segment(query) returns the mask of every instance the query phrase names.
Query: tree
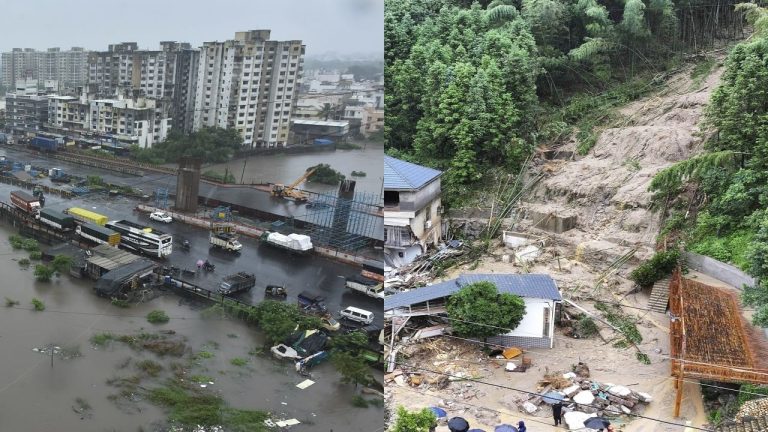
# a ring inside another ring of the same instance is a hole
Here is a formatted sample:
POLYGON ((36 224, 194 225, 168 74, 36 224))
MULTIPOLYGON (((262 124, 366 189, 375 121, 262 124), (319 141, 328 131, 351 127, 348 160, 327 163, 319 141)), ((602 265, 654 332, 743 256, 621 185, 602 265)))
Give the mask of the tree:
POLYGON ((426 408, 416 412, 410 412, 400 405, 397 411, 397 419, 392 432, 429 432, 431 428, 436 425, 436 416, 430 409, 426 408))
POLYGON ((348 333, 342 335, 334 336, 331 341, 332 347, 332 351, 344 351, 356 354, 367 347, 368 343, 368 337, 363 331, 356 331, 348 333))
POLYGON ((495 285, 490 282, 477 282, 464 287, 450 298, 446 307, 449 316, 452 320, 451 324, 457 335, 466 337, 481 338, 485 341, 490 337, 510 331, 517 327, 525 314, 525 303, 521 297, 507 293, 499 293, 495 285))
POLYGON ((375 381, 370 368, 362 355, 340 350, 334 350, 331 354, 331 362, 337 370, 342 376, 341 381, 345 383, 353 383, 356 388, 359 384, 366 385, 370 384, 375 381))
POLYGON ((60 273, 68 271, 73 261, 72 257, 60 254, 55 256, 50 265, 56 273, 60 273))
POLYGON ((320 117, 323 117, 325 121, 328 121, 330 116, 333 115, 333 114, 335 110, 332 104, 328 103, 324 103, 323 107, 319 113, 320 117))
POLYGON ((56 270, 46 265, 39 265, 41 264, 35 266, 34 275, 37 281, 44 282, 49 282, 54 274, 56 270))
POLYGON ((303 315, 295 305, 272 300, 266 300, 256 306, 257 310, 258 322, 265 334, 270 344, 278 342, 283 340, 296 330, 297 326, 301 330, 320 328, 321 324, 320 320, 316 317, 303 315))

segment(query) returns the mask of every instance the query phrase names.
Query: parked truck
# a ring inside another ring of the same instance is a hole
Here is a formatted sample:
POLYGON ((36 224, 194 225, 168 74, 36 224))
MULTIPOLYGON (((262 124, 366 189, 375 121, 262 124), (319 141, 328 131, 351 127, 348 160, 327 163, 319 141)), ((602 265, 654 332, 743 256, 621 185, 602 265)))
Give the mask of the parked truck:
POLYGON ((53 168, 49 170, 49 178, 52 182, 59 183, 67 183, 71 182, 71 176, 67 174, 59 168, 53 168))
POLYGON ((65 214, 60 211, 48 209, 42 209, 39 214, 39 221, 42 223, 61 231, 69 231, 75 228, 75 221, 73 217, 65 214))
POLYGON ((380 300, 384 300, 384 284, 378 281, 360 276, 354 276, 346 278, 345 286, 350 289, 380 300))
POLYGON ((23 191, 17 190, 19 191, 13 191, 10 193, 10 197, 12 204, 21 210, 28 214, 36 216, 40 211, 42 206, 39 200, 31 195, 23 191))
POLYGON ((284 249, 295 253, 302 254, 308 253, 312 251, 313 247, 310 236, 295 234, 284 235, 276 232, 265 231, 261 236, 261 240, 269 245, 284 249))
POLYGON ((216 233, 210 232, 210 246, 217 247, 229 251, 233 252, 237 252, 241 251, 243 246, 237 239, 237 235, 229 233, 216 233))
POLYGON ((302 291, 298 296, 298 305, 300 309, 306 313, 313 315, 322 316, 326 315, 328 311, 325 301, 325 297, 323 296, 306 291, 302 291))
POLYGON ((232 275, 226 276, 220 284, 218 290, 222 295, 233 295, 245 291, 247 291, 254 287, 256 279, 254 274, 250 274, 243 272, 239 272, 232 275))
POLYGON ((30 143, 30 147, 42 151, 49 152, 53 152, 58 150, 59 146, 63 145, 63 141, 52 138, 45 137, 41 136, 35 136, 30 143))
POLYGON ((108 217, 85 209, 75 207, 71 207, 64 212, 70 215, 77 220, 83 222, 88 223, 92 223, 97 225, 104 226, 108 221, 108 217))

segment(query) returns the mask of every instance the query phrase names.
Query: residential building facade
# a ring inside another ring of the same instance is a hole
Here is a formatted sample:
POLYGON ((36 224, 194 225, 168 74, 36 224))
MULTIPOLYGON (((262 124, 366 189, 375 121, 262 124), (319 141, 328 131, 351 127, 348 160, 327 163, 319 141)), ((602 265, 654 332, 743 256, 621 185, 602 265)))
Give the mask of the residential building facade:
POLYGON ((399 267, 411 262, 431 246, 436 246, 441 240, 441 185, 440 178, 443 172, 397 159, 386 155, 384 161, 384 231, 385 263, 392 267, 399 267))
POLYGON ((14 48, 11 52, 1 53, 2 75, 2 84, 8 88, 15 88, 17 80, 27 78, 35 79, 42 83, 48 80, 58 81, 59 85, 64 88, 73 88, 86 83, 88 51, 81 47, 73 47, 67 51, 63 51, 59 48, 50 48, 45 51, 37 51, 33 49, 14 48))
POLYGON ((6 93, 5 99, 6 105, 6 128, 15 134, 20 134, 41 131, 48 117, 48 96, 44 95, 19 93, 6 93))
POLYGON ((193 127, 196 131, 203 127, 236 128, 242 137, 244 145, 250 147, 279 147, 287 145, 292 111, 297 100, 303 67, 305 47, 300 40, 284 41, 271 41, 269 30, 253 30, 244 32, 237 32, 234 39, 222 42, 206 42, 201 49, 197 79, 193 127))
POLYGON ((142 148, 147 148, 165 139, 171 128, 171 104, 166 100, 139 97, 137 98, 91 99, 84 95, 79 98, 68 96, 51 96, 48 108, 47 128, 49 131, 67 134, 77 133, 82 136, 90 136, 104 138, 123 145, 137 145, 142 148))

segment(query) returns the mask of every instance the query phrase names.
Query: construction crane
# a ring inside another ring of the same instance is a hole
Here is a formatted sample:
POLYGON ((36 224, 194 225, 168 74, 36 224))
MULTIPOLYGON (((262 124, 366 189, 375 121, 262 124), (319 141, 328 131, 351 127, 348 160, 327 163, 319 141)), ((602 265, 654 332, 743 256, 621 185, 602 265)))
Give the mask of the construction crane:
POLYGON ((303 202, 308 200, 309 194, 295 188, 302 183, 315 172, 317 168, 311 168, 304 173, 304 174, 291 184, 287 186, 282 184, 273 184, 272 186, 271 195, 288 199, 293 199, 298 202, 303 202))

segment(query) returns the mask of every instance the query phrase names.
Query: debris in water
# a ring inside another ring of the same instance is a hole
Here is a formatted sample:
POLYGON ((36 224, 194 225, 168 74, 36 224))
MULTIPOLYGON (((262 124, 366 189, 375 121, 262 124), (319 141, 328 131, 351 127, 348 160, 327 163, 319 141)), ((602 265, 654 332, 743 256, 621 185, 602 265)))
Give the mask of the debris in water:
POLYGON ((299 389, 303 389, 302 390, 307 388, 315 383, 314 381, 308 379, 296 385, 299 389))

